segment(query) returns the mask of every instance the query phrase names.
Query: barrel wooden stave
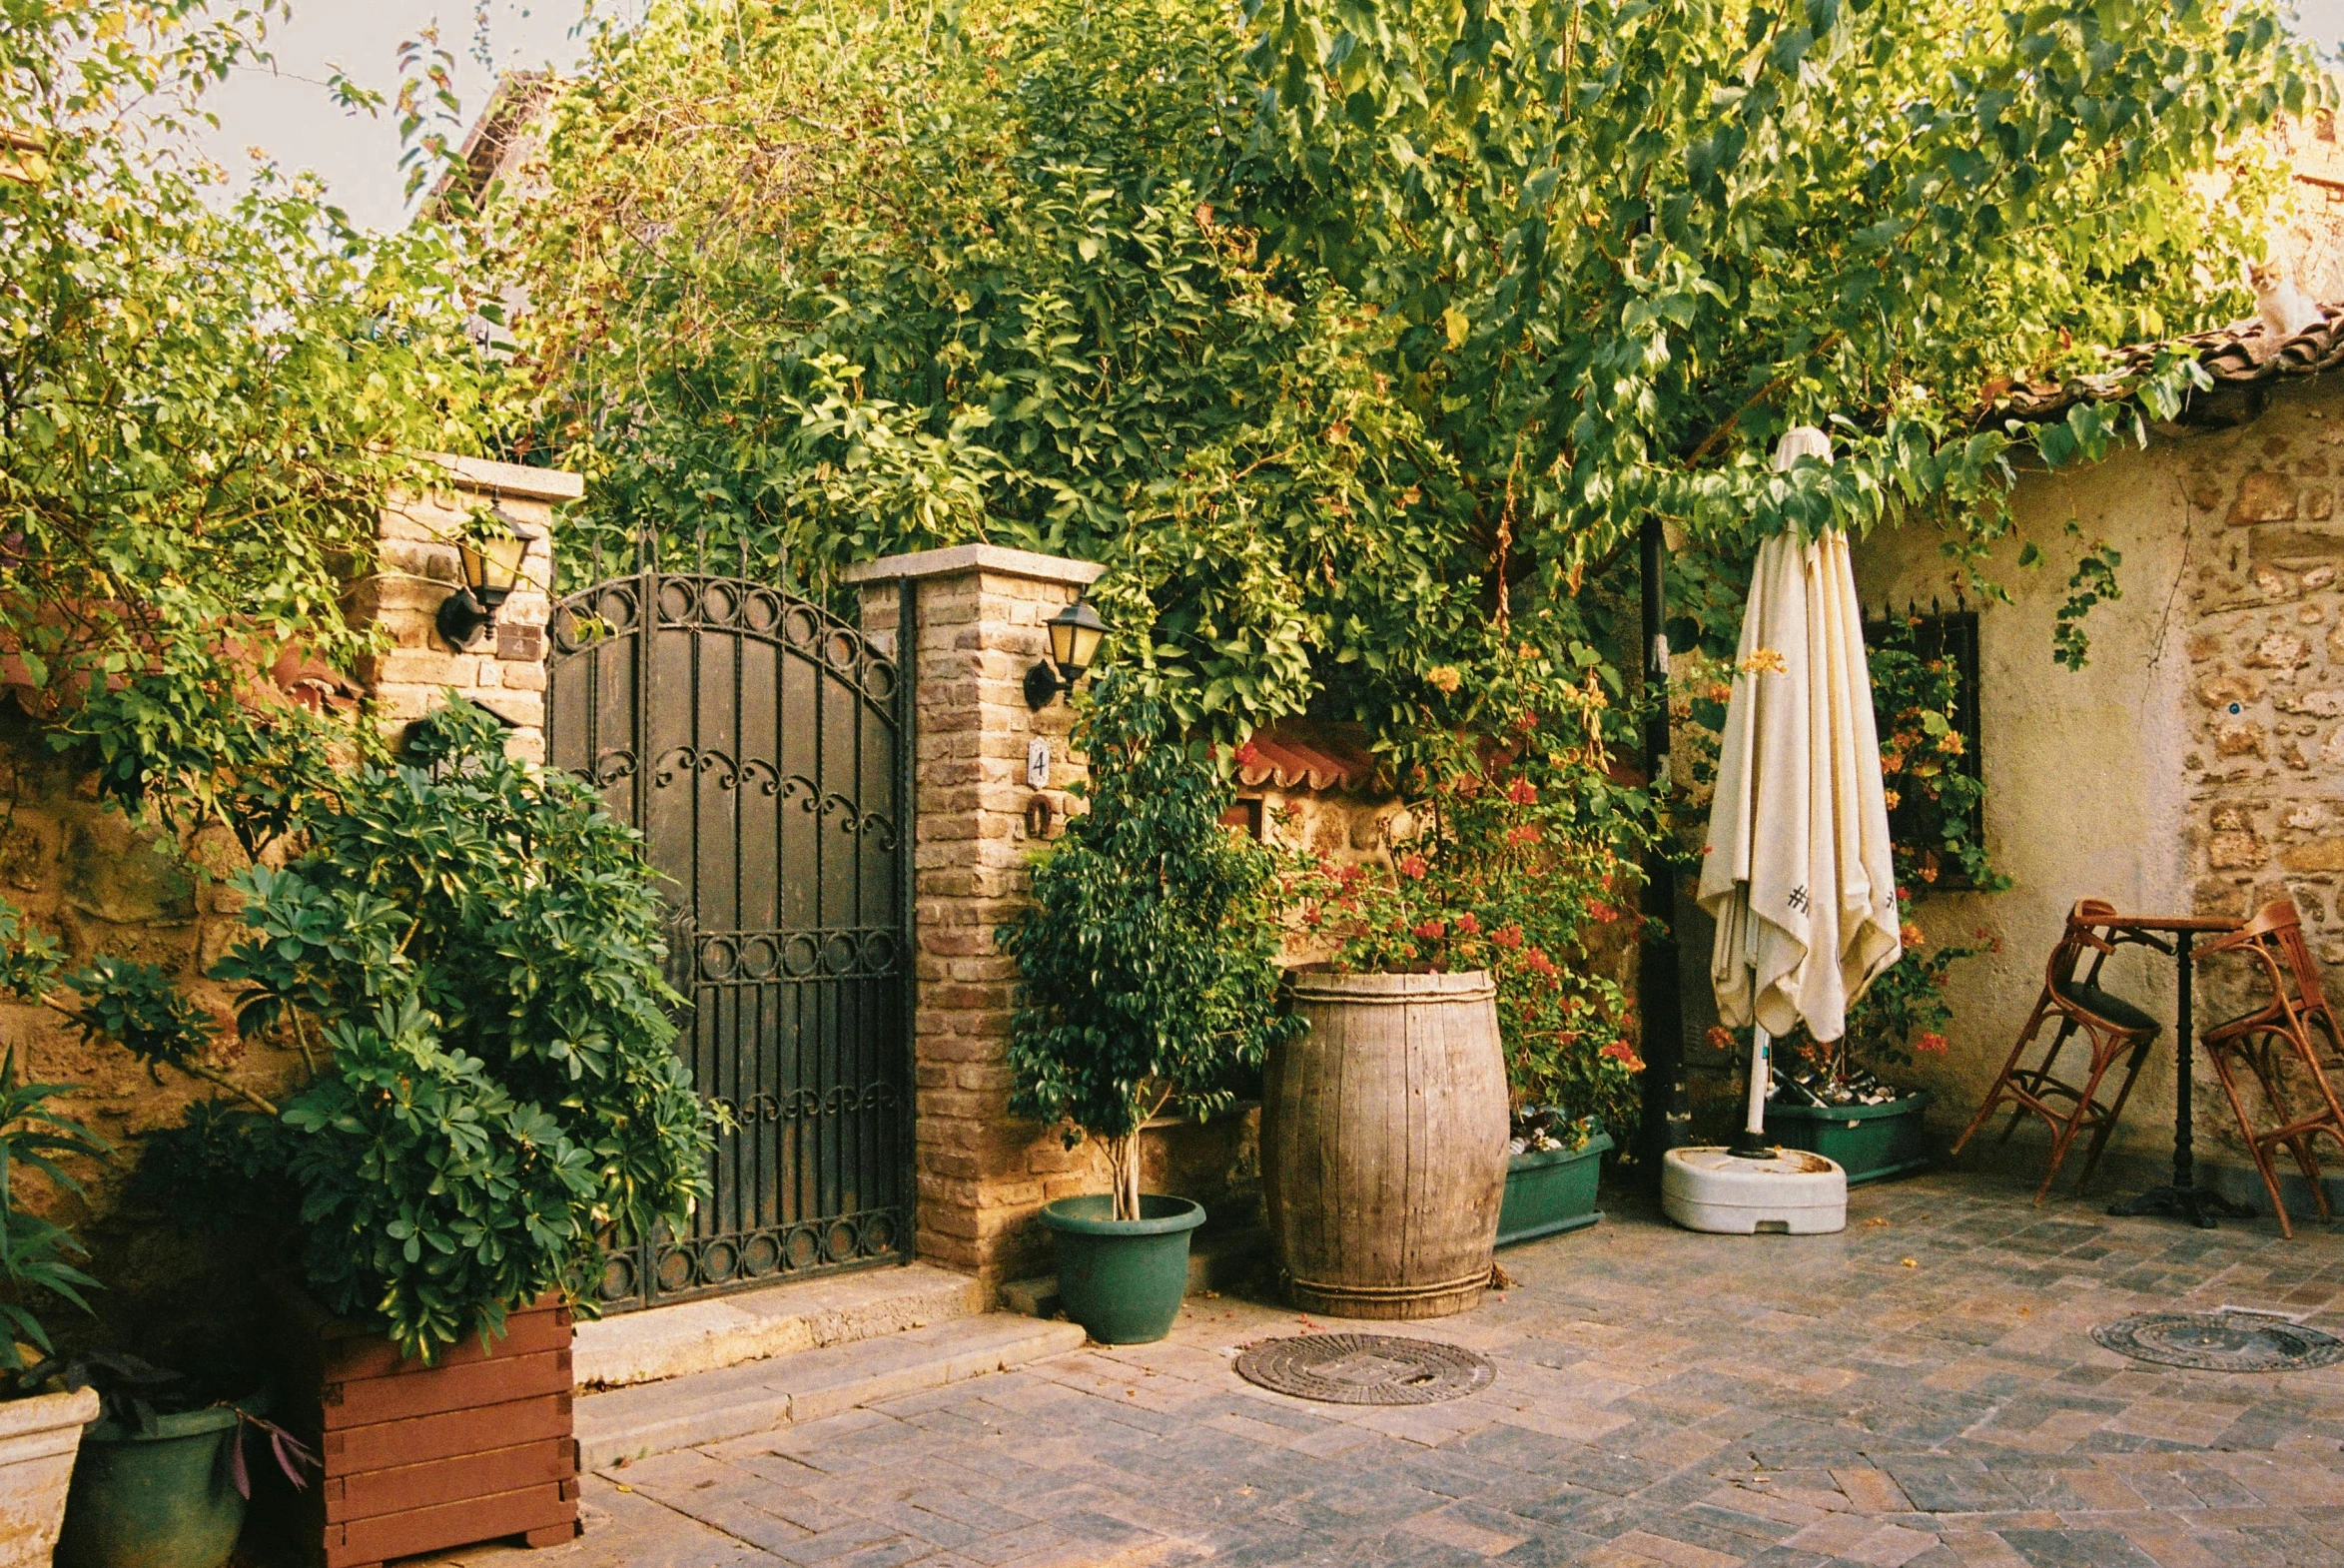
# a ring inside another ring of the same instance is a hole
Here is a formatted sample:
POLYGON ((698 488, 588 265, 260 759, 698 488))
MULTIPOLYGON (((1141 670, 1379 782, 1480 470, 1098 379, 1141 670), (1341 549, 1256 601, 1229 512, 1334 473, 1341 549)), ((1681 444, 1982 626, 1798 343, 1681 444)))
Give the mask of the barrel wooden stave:
POLYGON ((1487 1286, 1503 1189, 1508 1100, 1491 983, 1484 974, 1305 976, 1294 987, 1296 1009, 1311 1022, 1310 1032, 1272 1055, 1265 1087, 1262 1175, 1279 1261, 1297 1305, 1331 1315, 1394 1319, 1435 1317, 1469 1309, 1487 1286))

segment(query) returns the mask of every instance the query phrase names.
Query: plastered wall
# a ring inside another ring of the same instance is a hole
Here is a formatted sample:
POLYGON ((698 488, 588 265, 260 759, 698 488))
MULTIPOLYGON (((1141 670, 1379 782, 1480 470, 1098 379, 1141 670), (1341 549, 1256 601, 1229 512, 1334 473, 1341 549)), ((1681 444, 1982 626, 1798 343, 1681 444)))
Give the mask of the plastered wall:
MULTIPOLYGON (((2344 463, 2344 387, 2286 385, 2256 420, 2218 433, 2166 436, 2076 473, 2027 475, 2014 495, 2018 532, 1994 548, 1991 573, 2012 597, 1980 613, 1982 748, 1987 846, 2013 887, 2000 895, 1932 894, 1919 902, 1918 924, 1935 941, 1984 928, 2002 939, 2002 951, 1955 968, 1949 993, 1956 1015, 1947 1056, 1922 1061, 1914 1076, 1941 1096, 1934 1120, 1948 1133, 1961 1128, 1987 1088, 2041 986, 2043 960, 2072 901, 2096 895, 2127 909, 2238 914, 2282 893, 2297 899, 2324 963, 2344 963, 2344 918, 2335 906, 2344 850, 2344 529, 2336 510, 2336 474, 2344 463), (2090 612, 2090 663, 2073 673, 2051 661, 2054 619, 2080 550, 2102 538, 2121 552, 2121 600, 2090 612), (2015 564, 2029 540, 2045 557, 2032 569, 2015 564)), ((1867 605, 1953 595, 1934 530, 1882 530, 1857 550, 1858 585, 1867 605)), ((2170 1157, 2173 1047, 2169 1027, 2126 1110, 2113 1147, 2146 1166, 2170 1157)), ((2133 951, 2110 961, 2111 987, 2165 1019, 2175 1008, 2172 961, 2133 951)), ((2195 1114, 2198 1152, 2219 1161, 2236 1151, 2235 1123, 2201 1066, 2195 1114)), ((2196 1013, 2201 1027, 2244 1007, 2243 971, 2200 967, 2196 1013)), ((2032 1160, 2042 1140, 2024 1132, 2012 1160, 2032 1160)))

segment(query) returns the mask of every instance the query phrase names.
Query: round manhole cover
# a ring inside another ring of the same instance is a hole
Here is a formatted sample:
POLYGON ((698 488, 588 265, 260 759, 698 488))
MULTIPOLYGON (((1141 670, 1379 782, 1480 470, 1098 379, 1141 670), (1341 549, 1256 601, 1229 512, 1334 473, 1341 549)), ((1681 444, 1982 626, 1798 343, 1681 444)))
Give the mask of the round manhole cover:
POLYGON ((1465 1396, 1490 1385, 1497 1375, 1491 1362, 1477 1353, 1451 1344, 1392 1336, 1354 1333, 1330 1333, 1263 1340, 1244 1349, 1234 1364, 1239 1375, 1258 1386, 1311 1400, 1352 1404, 1409 1405, 1433 1403, 1465 1396))
POLYGON ((2092 1336, 2101 1346, 2138 1360, 2197 1369, 2254 1372, 2312 1369, 2344 1362, 2344 1340, 2274 1315, 2232 1311, 2195 1314, 2143 1313, 2093 1328, 2092 1336))

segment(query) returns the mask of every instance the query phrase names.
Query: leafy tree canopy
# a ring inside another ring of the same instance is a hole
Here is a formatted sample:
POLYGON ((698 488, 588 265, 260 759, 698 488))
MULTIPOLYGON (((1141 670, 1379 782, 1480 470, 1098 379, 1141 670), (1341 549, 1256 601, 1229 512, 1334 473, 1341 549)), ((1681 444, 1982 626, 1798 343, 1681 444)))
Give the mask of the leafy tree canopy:
POLYGON ((263 62, 263 28, 286 13, 283 0, 232 8, 191 0, 125 5, 73 0, 0 0, 0 129, 24 144, 0 182, 0 629, 10 679, 40 688, 59 736, 92 744, 111 794, 134 802, 159 785, 172 800, 215 801, 214 780, 277 743, 236 694, 292 640, 339 661, 358 650, 338 605, 353 562, 371 553, 382 496, 426 451, 476 449, 479 383, 451 251, 430 227, 384 239, 361 235, 313 184, 261 165, 242 189, 192 151, 189 134, 205 118, 204 96, 238 66, 263 62))
POLYGON ((1427 679, 1529 638, 1555 653, 1620 646, 1605 609, 1634 522, 1656 510, 1686 539, 1677 607, 1724 601, 1755 538, 1784 527, 1929 517, 1967 564, 2006 523, 1999 499, 2017 461, 2091 458, 2184 395, 2195 372, 2180 357, 2039 432, 1989 413, 2006 379, 2102 370, 2101 347, 2193 328, 2239 303, 2225 292, 2281 185, 2259 133, 2323 91, 2270 5, 2141 0, 2039 4, 1574 0, 1262 0, 1260 5, 978 0, 957 7, 655 0, 638 27, 611 30, 547 117, 542 155, 494 211, 497 267, 532 303, 516 329, 532 440, 595 476, 588 507, 606 534, 701 532, 821 572, 848 559, 975 536, 1109 560, 1120 657, 1148 667, 1180 714, 1234 730, 1304 706, 1393 728, 1469 718, 1479 682, 1427 679), (1779 476, 1765 462, 1775 435, 1799 420, 1830 424, 1841 458, 1779 476))

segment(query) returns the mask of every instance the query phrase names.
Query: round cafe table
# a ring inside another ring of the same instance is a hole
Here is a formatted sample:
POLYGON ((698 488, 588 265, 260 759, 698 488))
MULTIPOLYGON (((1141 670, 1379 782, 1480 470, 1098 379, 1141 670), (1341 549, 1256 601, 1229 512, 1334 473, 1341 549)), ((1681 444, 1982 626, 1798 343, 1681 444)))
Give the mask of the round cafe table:
POLYGON ((2126 916, 2115 917, 2106 923, 2110 929, 2171 935, 2177 966, 2175 1137, 2172 1181, 2111 1205, 2106 1212, 2120 1216, 2163 1215, 2187 1218, 2200 1228, 2215 1229, 2217 1217, 2249 1218, 2255 1211, 2195 1184, 2192 1154, 2193 1036, 2192 1003, 2192 945, 2196 934, 2236 931, 2243 922, 2232 916, 2126 916))

